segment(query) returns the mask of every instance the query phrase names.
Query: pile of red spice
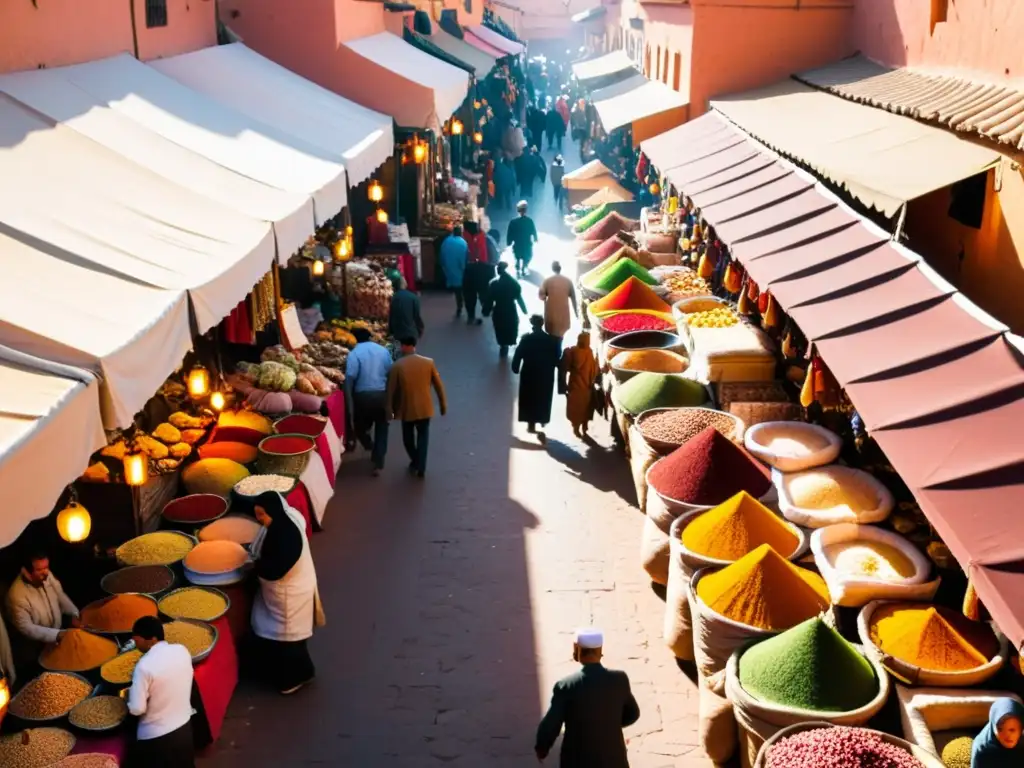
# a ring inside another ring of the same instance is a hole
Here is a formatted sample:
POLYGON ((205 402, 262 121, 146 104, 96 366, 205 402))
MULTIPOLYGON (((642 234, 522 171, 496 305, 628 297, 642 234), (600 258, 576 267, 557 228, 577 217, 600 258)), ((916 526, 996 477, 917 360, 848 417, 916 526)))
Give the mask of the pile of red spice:
POLYGON ((741 491, 745 491, 758 499, 770 489, 771 481, 769 472, 743 449, 724 436, 713 427, 708 427, 652 467, 648 479, 650 484, 659 494, 670 499, 696 505, 713 506, 722 503, 741 491))
POLYGON ((632 312, 623 312, 619 314, 610 316, 601 320, 602 327, 606 332, 618 334, 635 331, 652 330, 674 330, 674 325, 670 322, 656 316, 632 312))
POLYGON ((579 260, 590 263, 599 263, 612 256, 625 245, 616 235, 607 239, 592 250, 581 256, 579 260))

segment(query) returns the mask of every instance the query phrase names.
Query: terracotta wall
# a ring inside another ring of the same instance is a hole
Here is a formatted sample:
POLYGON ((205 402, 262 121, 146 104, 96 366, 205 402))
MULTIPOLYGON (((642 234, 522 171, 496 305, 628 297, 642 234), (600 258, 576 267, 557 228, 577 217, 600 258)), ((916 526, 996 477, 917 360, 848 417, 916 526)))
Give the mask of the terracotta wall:
MULTIPOLYGON (((70 65, 107 57, 125 52, 134 53, 131 6, 124 0, 41 0, 35 8, 30 0, 4 0, 0 5, 0 72, 70 65)), ((145 0, 129 0, 134 3, 139 57, 144 60, 182 53, 216 44, 215 0, 168 0, 168 26, 148 30, 145 25, 145 0)))

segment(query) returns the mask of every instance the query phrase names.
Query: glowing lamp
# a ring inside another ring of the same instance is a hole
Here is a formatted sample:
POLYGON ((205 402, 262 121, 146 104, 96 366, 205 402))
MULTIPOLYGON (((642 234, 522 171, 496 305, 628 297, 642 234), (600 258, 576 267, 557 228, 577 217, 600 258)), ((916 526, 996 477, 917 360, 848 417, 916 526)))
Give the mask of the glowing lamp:
POLYGON ((483 134, 478 131, 473 134, 473 139, 474 143, 478 144, 482 144, 483 140, 483 134))
POLYGON ((10 692, 7 679, 0 675, 0 714, 3 713, 10 699, 10 692))
POLYGON ((335 257, 339 260, 349 260, 351 253, 349 242, 347 238, 343 238, 335 243, 334 250, 335 257))
POLYGON ((144 486, 148 479, 148 458, 144 453, 126 455, 123 461, 125 482, 130 486, 144 486))
POLYGON ((380 223, 386 224, 389 220, 388 215, 386 211, 382 209, 378 209, 376 213, 376 220, 380 223))
POLYGON ((70 543, 77 543, 86 539, 89 535, 91 528, 91 517, 87 509, 72 499, 67 506, 58 513, 56 520, 57 530, 62 539, 70 543))
POLYGON ((652 182, 649 187, 650 194, 657 196, 660 192, 660 185, 656 182, 652 182))
POLYGON ((346 237, 350 238, 353 236, 353 232, 354 232, 353 228, 351 225, 347 226, 346 227, 346 237))
POLYGON ((318 259, 313 262, 312 272, 314 276, 320 277, 324 275, 325 268, 324 261, 318 259))
POLYGON ((224 394, 219 391, 214 391, 210 397, 210 405, 212 409, 219 412, 226 406, 226 400, 224 394))
POLYGON ((382 201, 384 192, 383 188, 378 181, 374 180, 371 184, 368 191, 368 196, 370 201, 377 203, 382 201))
POLYGON ((427 154, 427 144, 425 143, 417 142, 413 148, 413 159, 416 164, 421 164, 425 161, 427 154))
POLYGON ((204 397, 209 392, 210 386, 210 381, 209 372, 202 365, 198 365, 189 372, 187 380, 188 390, 191 397, 196 398, 204 397))
POLYGON ((457 119, 452 119, 450 128, 451 134, 457 136, 462 134, 464 129, 463 123, 457 119))
POLYGON ((473 105, 475 110, 476 109, 480 109, 482 105, 482 101, 480 100, 475 100, 473 105))

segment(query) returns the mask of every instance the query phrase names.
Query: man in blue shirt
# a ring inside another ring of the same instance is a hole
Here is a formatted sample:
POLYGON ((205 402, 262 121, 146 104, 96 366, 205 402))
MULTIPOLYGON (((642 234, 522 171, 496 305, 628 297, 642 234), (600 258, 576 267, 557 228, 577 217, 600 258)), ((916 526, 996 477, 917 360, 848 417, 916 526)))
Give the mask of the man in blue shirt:
POLYGON ((386 412, 386 394, 388 377, 392 364, 391 354, 382 346, 370 340, 371 334, 366 328, 357 328, 353 331, 357 344, 348 356, 346 365, 345 390, 349 416, 349 426, 354 439, 350 439, 350 445, 357 439, 371 454, 374 476, 380 476, 387 451, 389 422, 386 412), (371 426, 375 430, 372 440, 369 433, 371 426))
POLYGON ((440 263, 446 288, 454 293, 456 302, 456 319, 461 316, 463 309, 463 281, 469 254, 468 244, 462 236, 462 225, 456 225, 450 234, 443 240, 440 250, 440 263))

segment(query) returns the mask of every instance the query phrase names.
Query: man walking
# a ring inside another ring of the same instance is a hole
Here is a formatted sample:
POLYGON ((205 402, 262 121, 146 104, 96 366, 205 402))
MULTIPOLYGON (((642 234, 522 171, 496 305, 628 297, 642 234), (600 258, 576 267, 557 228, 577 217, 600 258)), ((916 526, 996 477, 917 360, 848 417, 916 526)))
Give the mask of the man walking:
POLYGON ((467 242, 463 237, 463 230, 461 225, 455 225, 449 235, 442 241, 439 258, 446 288, 455 295, 456 306, 455 319, 461 317, 464 299, 463 290, 463 284, 468 258, 469 250, 467 242))
POLYGON ((544 303, 544 328, 548 334, 558 339, 560 345, 563 338, 570 328, 572 323, 572 316, 579 316, 575 292, 572 280, 561 274, 561 264, 555 260, 552 264, 553 275, 545 279, 541 286, 539 294, 544 303), (570 307, 572 312, 570 316, 570 307))
POLYGON ((534 221, 527 215, 528 203, 522 199, 517 205, 518 216, 510 221, 507 230, 507 244, 512 246, 516 264, 516 271, 517 277, 523 277, 528 270, 533 253, 533 244, 538 241, 538 234, 534 221))
POLYGON ((535 750, 538 759, 542 761, 546 758, 564 726, 565 732, 561 752, 560 768, 628 768, 628 757, 622 729, 637 722, 640 712, 625 672, 607 669, 601 664, 603 640, 603 634, 597 629, 582 629, 577 631, 573 649, 573 659, 582 665, 580 670, 555 684, 550 706, 538 729, 535 750))
POLYGON ((405 278, 397 277, 392 280, 393 292, 389 314, 389 335, 395 339, 410 337, 421 338, 424 331, 424 324, 421 317, 421 306, 419 297, 408 288, 405 278))
POLYGON ((420 478, 425 477, 430 421, 434 414, 434 409, 431 388, 436 392, 441 416, 447 413, 446 395, 443 384, 433 360, 416 353, 417 339, 410 337, 401 340, 402 357, 392 366, 387 385, 387 413, 402 421, 403 442, 410 459, 409 471, 420 478))
POLYGON ((352 331, 358 343, 348 355, 346 366, 345 389, 353 435, 371 454, 374 476, 379 476, 383 468, 388 445, 388 434, 389 424, 386 406, 388 379, 392 366, 392 356, 383 346, 371 341, 369 329, 357 328, 352 331), (369 433, 371 426, 374 432, 372 440, 369 433))

